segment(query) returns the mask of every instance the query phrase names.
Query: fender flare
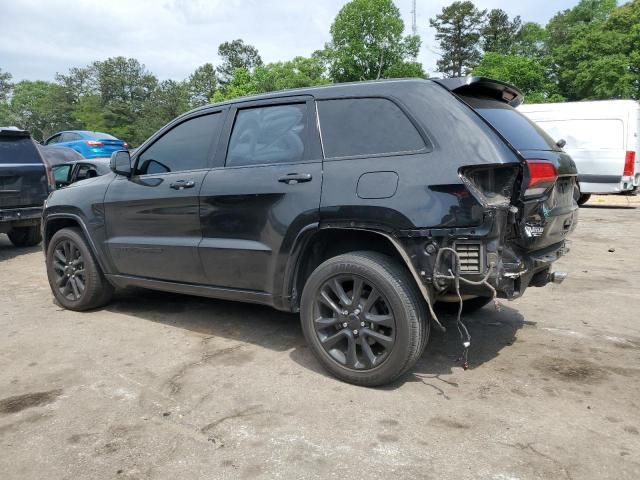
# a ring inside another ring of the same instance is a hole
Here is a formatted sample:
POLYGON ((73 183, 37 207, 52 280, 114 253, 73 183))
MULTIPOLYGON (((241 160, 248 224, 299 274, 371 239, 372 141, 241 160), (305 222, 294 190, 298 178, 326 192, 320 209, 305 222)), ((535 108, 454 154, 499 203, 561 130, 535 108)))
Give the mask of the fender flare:
POLYGON ((46 235, 48 225, 50 220, 61 219, 67 219, 74 220, 80 227, 92 253, 99 265, 103 273, 107 273, 103 258, 99 254, 96 246, 83 219, 79 215, 71 213, 52 213, 43 218, 43 223, 42 227, 44 240, 43 244, 45 255, 48 248, 48 243, 46 235))
POLYGON ((293 250, 298 250, 293 262, 288 265, 285 274, 285 293, 287 298, 291 301, 294 287, 299 271, 299 264, 308 243, 314 235, 305 235, 305 238, 300 239, 301 236, 312 231, 315 233, 325 230, 341 230, 360 231, 375 234, 386 238, 394 247, 402 259, 412 276, 420 292, 431 310, 433 305, 432 296, 429 291, 428 287, 423 284, 420 274, 415 268, 408 255, 399 241, 391 234, 377 229, 346 226, 328 226, 320 227, 317 223, 305 227, 299 234, 295 241, 293 250))

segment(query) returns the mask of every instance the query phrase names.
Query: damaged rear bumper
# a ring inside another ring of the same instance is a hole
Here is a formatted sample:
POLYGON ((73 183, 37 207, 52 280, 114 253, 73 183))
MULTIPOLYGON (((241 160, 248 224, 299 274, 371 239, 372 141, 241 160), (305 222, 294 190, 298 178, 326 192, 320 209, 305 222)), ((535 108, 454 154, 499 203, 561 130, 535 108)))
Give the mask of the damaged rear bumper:
MULTIPOLYGON (((395 233, 403 247, 423 285, 432 291, 432 301, 446 298, 455 292, 455 281, 443 278, 458 268, 460 276, 472 282, 480 282, 484 279, 494 288, 499 298, 514 299, 520 297, 529 286, 541 287, 551 282, 559 283, 566 275, 554 275, 551 271, 552 264, 570 251, 570 243, 565 237, 573 231, 577 222, 577 211, 572 210, 548 219, 549 225, 560 221, 564 225, 554 243, 537 249, 527 248, 527 243, 531 244, 531 238, 541 234, 532 225, 516 220, 517 209, 513 207, 486 210, 482 224, 478 227, 418 229, 406 230, 395 233), (457 268, 455 255, 441 255, 440 264, 436 265, 437 254, 441 248, 451 248, 457 253, 460 263, 457 268)), ((486 284, 474 285, 464 281, 460 286, 460 294, 467 296, 485 296, 492 295, 486 284)))

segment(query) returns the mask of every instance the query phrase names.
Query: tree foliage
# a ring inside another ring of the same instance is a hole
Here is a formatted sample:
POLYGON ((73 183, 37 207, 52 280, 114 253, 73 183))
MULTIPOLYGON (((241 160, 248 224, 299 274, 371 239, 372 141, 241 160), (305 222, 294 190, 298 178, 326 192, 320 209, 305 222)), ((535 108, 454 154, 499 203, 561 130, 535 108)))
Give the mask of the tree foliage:
POLYGON ((430 26, 436 29, 435 38, 439 43, 442 54, 441 58, 437 61, 438 70, 447 76, 460 76, 467 73, 478 64, 482 56, 479 46, 486 10, 478 10, 472 2, 468 1, 455 1, 450 5, 443 8, 441 13, 430 19, 430 26))
MULTIPOLYGON (((392 0, 350 0, 338 13, 330 29, 331 41, 311 56, 264 64, 257 48, 238 39, 222 43, 217 49, 220 62, 200 64, 185 80, 159 80, 136 59, 121 57, 102 59, 85 66, 75 66, 55 77, 55 81, 15 81, 9 72, 0 69, 0 125, 14 125, 31 130, 36 139, 43 139, 59 130, 84 129, 109 132, 136 146, 167 122, 190 109, 215 101, 278 90, 319 85, 331 82, 406 77, 427 77, 422 65, 417 59, 421 39, 404 33, 404 24, 398 9, 392 0)), ((470 1, 454 1, 430 22, 443 55, 437 60, 437 68, 446 76, 471 73, 491 77, 514 84, 524 91, 528 102, 621 98, 640 99, 640 0, 632 0, 618 6, 615 0, 577 0, 574 7, 557 13, 545 26, 512 17, 500 9, 480 10, 470 1)))
POLYGON ((232 41, 222 43, 218 49, 218 55, 221 60, 221 64, 217 67, 218 81, 222 86, 226 86, 233 78, 234 74, 237 69, 244 69, 250 71, 263 63, 257 49, 251 45, 245 44, 242 39, 237 39, 232 41))
POLYGON ((493 9, 486 15, 486 22, 481 30, 481 34, 482 40, 481 45, 485 53, 492 52, 497 52, 503 54, 508 54, 512 52, 516 39, 516 34, 521 30, 521 18, 517 16, 510 20, 508 14, 504 10, 498 9, 493 9))
POLYGON ((334 81, 339 82, 381 79, 399 75, 424 76, 422 69, 415 68, 415 62, 420 46, 420 39, 416 36, 404 36, 404 24, 399 10, 391 0, 352 0, 341 9, 330 28, 331 42, 327 45, 325 54, 329 64, 329 74, 334 81))

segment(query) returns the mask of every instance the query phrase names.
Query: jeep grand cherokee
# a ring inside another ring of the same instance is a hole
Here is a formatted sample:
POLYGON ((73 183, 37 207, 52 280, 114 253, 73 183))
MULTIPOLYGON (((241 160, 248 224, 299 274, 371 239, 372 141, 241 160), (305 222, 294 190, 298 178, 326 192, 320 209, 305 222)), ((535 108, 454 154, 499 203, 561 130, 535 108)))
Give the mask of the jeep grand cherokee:
POLYGON ((45 207, 43 229, 49 283, 58 302, 71 310, 93 309, 108 302, 115 287, 132 286, 257 303, 300 314, 304 335, 317 358, 331 373, 348 382, 372 386, 390 382, 409 370, 422 354, 432 324, 440 327, 433 304, 460 299, 466 310, 482 307, 495 295, 510 299, 520 296, 529 285, 540 286, 563 277, 550 271, 553 261, 566 252, 565 239, 577 225, 575 164, 549 137, 514 109, 522 100, 521 92, 508 84, 482 78, 436 80, 397 80, 348 84, 273 93, 205 106, 177 118, 148 139, 131 157, 125 150, 112 155, 112 173, 78 183, 50 195, 45 207))

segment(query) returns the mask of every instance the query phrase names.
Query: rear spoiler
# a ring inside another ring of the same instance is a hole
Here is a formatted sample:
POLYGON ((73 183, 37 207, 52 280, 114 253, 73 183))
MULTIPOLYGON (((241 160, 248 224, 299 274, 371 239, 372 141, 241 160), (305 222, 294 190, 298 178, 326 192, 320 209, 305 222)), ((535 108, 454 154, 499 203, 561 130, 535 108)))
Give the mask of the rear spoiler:
POLYGON ((479 77, 467 76, 469 77, 437 78, 432 80, 450 91, 458 95, 479 96, 491 98, 506 103, 514 108, 520 105, 524 99, 524 95, 520 90, 513 86, 504 82, 483 77, 479 77))
POLYGON ((0 127, 0 136, 23 137, 28 137, 30 136, 30 132, 26 130, 22 130, 17 128, 18 127, 0 127))

